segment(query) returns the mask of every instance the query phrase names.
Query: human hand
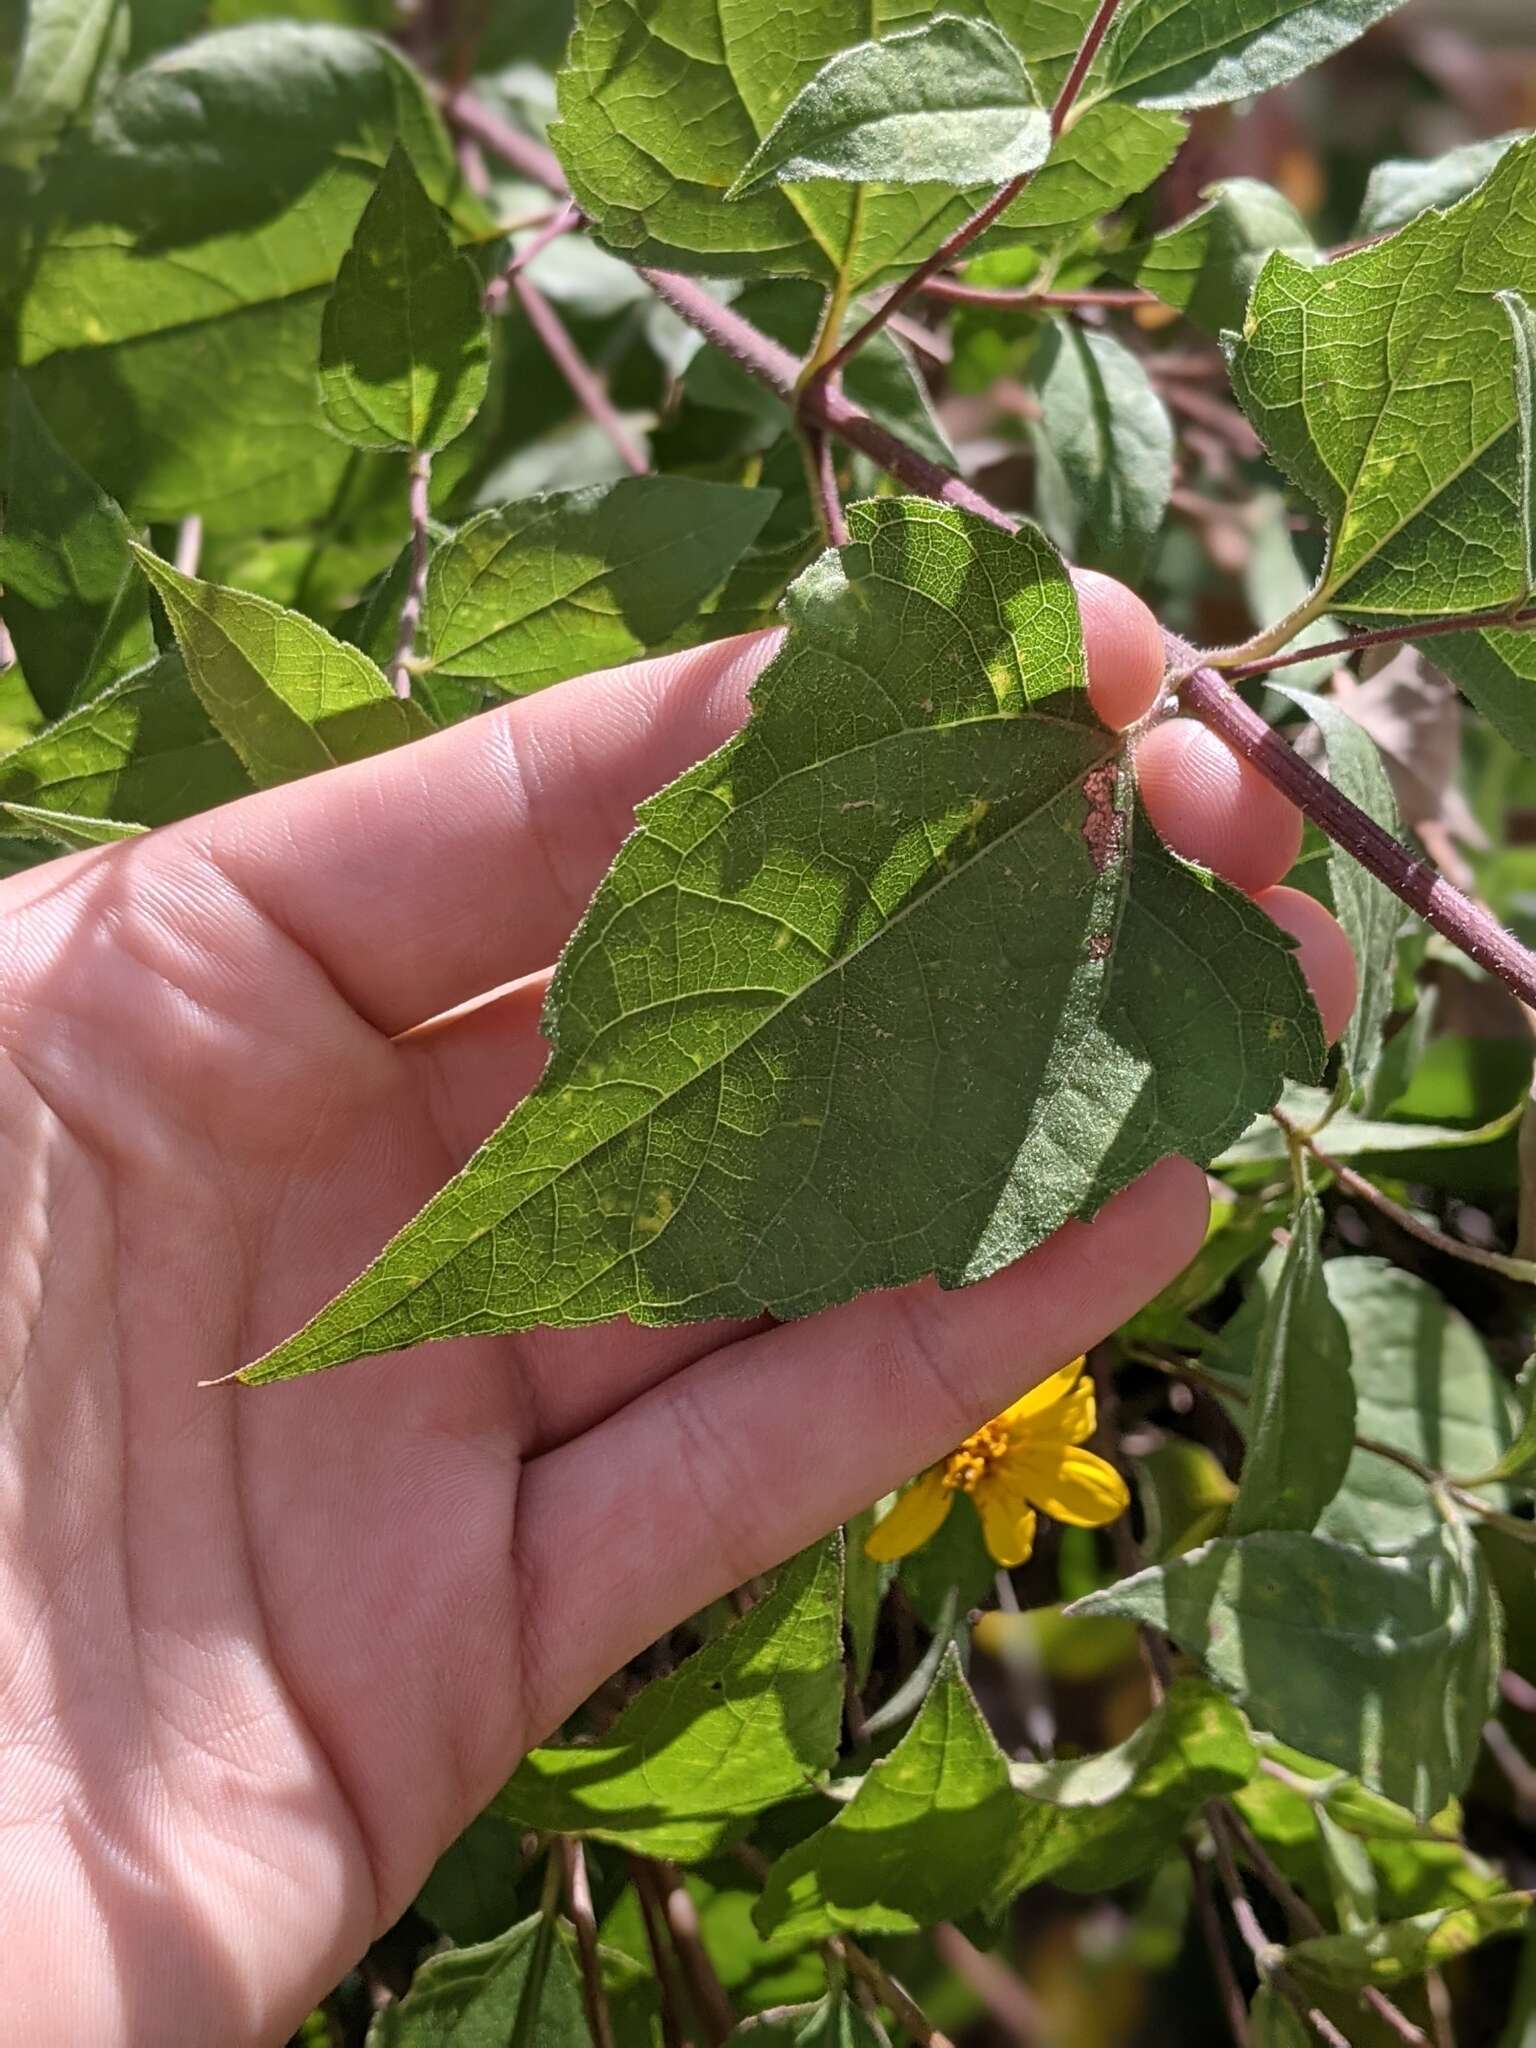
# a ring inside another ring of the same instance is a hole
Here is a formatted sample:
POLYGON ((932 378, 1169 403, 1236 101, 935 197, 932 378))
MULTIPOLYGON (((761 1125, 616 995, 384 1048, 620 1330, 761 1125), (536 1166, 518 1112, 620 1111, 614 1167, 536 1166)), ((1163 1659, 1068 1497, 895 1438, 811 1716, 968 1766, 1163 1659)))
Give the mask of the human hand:
MULTIPOLYGON (((277 2042, 411 1898, 437 1854, 500 1785, 519 1756, 628 1656, 710 1598, 783 1558, 939 1455, 1029 1385, 1120 1323, 1188 1261, 1205 1223, 1204 1176, 1175 1159, 993 1281, 948 1296, 927 1285, 867 1297, 792 1327, 605 1328, 456 1343, 264 1391, 201 1387, 284 1337, 359 1269, 538 1078, 543 977, 645 794, 728 736, 774 637, 762 635, 564 685, 428 741, 13 880, 0 893, 0 1888, 7 1901, 7 2035, 33 2045, 277 2042), (444 1014, 517 976, 517 984, 480 1008, 444 1014)), ((1147 809, 1173 845, 1261 893, 1289 867, 1300 837, 1297 814, 1201 729, 1175 721, 1140 743, 1147 809)), ((1082 581, 1094 703, 1117 726, 1140 717, 1160 684, 1161 648, 1150 613, 1116 585, 1082 581)), ((1349 1014, 1353 969, 1342 934, 1318 906, 1282 890, 1259 897, 1292 930, 1331 1031, 1349 1014)))

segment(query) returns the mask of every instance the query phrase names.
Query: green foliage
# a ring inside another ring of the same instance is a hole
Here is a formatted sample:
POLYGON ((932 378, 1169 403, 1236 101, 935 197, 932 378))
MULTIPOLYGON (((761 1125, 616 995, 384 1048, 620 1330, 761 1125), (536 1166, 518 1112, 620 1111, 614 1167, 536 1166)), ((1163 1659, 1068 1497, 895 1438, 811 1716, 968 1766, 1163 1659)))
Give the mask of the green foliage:
POLYGON ((854 184, 871 181, 904 186, 1001 184, 1034 170, 1046 159, 1051 141, 1049 119, 1013 46, 992 24, 941 15, 927 24, 834 54, 787 106, 726 197, 739 200, 771 184, 794 185, 825 179, 854 184))
POLYGON ((1037 499, 1042 526, 1071 559, 1130 578, 1138 574, 1165 516, 1173 480, 1173 434, 1170 419, 1138 358, 1111 336, 1057 320, 1042 337, 1035 377, 1043 414, 1036 431, 1038 458, 1037 499))
POLYGON ((837 1819, 781 1856, 764 1891, 757 1918, 765 1934, 822 1940, 846 1929, 886 1935, 914 1931, 973 1912, 988 1899, 1019 1823, 1006 1760, 982 1717, 951 1647, 916 1718, 891 1753, 875 1762, 837 1819))
POLYGON ((432 729, 419 707, 396 698, 374 663, 309 620, 257 596, 186 577, 144 549, 134 548, 141 567, 165 605, 191 681, 213 723, 258 786, 265 787, 394 746, 432 729))
POLYGON ((1073 1611, 1082 1615, 1121 1615, 1164 1630, 1242 1704, 1252 1722, 1313 1755, 1332 1761, 1425 1819, 1464 1787, 1472 1769, 1497 1670, 1499 1626, 1485 1566, 1465 1527, 1453 1521, 1393 1556, 1373 1557, 1322 1537, 1290 1531, 1263 1531, 1236 1540, 1224 1538, 1085 1598, 1073 1611))
POLYGON ((587 2038, 580 1985, 574 1964, 555 1935, 554 1921, 546 1914, 534 1914, 491 1941, 476 1946, 453 1949, 424 1963, 403 2000, 383 2007, 368 2034, 368 2048, 506 2048, 507 2043, 528 2042, 547 2048, 582 2042, 587 2038))
POLYGON ((154 651, 146 594, 129 552, 127 525, 119 508, 85 476, 56 443, 18 379, 11 380, 5 522, 0 537, 0 582, 5 588, 5 619, 36 704, 55 717, 149 659, 154 651))
POLYGON ((1247 1365, 1246 1449, 1241 1482, 1227 1526, 1231 1537, 1242 1537, 1263 1529, 1309 1530, 1316 1527, 1345 1478, 1357 1419, 1348 1330, 1328 1295, 1321 1252, 1322 1214, 1316 1199, 1307 1198, 1292 1218, 1288 1243, 1268 1258, 1228 1336, 1247 1365))
POLYGON ((502 695, 520 696, 575 674, 619 663, 664 644, 698 611, 756 540, 776 503, 775 493, 683 477, 645 477, 528 499, 482 512, 467 522, 431 558, 423 623, 422 670, 432 676, 482 680, 502 695))
MULTIPOLYGON (((377 1956, 300 2033, 335 2048, 723 2041, 766 2048, 883 2048, 903 2034, 1012 2026, 1008 1970, 1027 1976, 1031 2037, 1204 2027, 1191 1884, 1224 1820, 1282 1969, 1253 1994, 1251 2048, 1300 2048, 1310 1999, 1361 2046, 1402 2036, 1359 1992, 1468 2005, 1461 2037, 1525 2048, 1536 1981, 1457 1961, 1526 1922, 1522 1685, 1536 1681, 1531 1350, 1536 1179, 1527 1023, 1446 938, 1447 883, 1394 893, 1313 824, 1289 880, 1333 909, 1356 956, 1361 1002, 1328 1051, 1293 952, 1253 902, 1167 852, 1138 803, 1135 745, 1096 722, 1067 559, 1133 579, 1171 629, 1212 654, 1350 805, 1536 935, 1536 633, 1512 616, 1536 591, 1536 136, 1506 135, 1374 166, 1338 117, 1363 72, 1409 75, 1388 38, 1286 111, 1283 154, 1262 119, 1202 133, 1164 191, 1187 114, 1285 83, 1391 14, 1396 0, 1121 0, 1078 65, 1099 0, 518 0, 405 14, 371 0, 33 0, 0 25, 0 662, 0 873, 46 891, 59 855, 131 874, 161 852, 112 844, 605 668, 784 619, 740 735, 645 803, 553 977, 545 1079, 363 1277, 245 1376, 272 1380, 438 1337, 597 1321, 799 1316, 871 1288, 985 1279, 1176 1151, 1209 1166, 1217 1199, 1200 1253, 1095 1352, 1101 1444, 1135 1486, 1136 1514, 1106 1533, 1041 1524, 1027 1564, 1000 1574, 968 1502, 896 1568, 863 1554, 874 1510, 845 1498, 847 1567, 835 1538, 685 1621, 541 1744, 442 1856, 377 1956), (903 450, 819 449, 798 400, 819 362, 1005 185, 1010 199, 948 267, 984 297, 932 279, 840 369, 840 393, 903 450), (1416 693, 1318 646, 1361 624, 1395 635, 1451 623, 1414 653, 1416 693), (516 255, 560 317, 551 343, 493 277, 516 255), (1012 536, 963 508, 932 465, 1043 523, 1012 536), (709 281, 687 320, 657 303, 649 264, 709 281), (551 137, 580 213, 542 186, 541 136, 551 137), (1221 337, 1235 390, 1279 476, 1225 397, 1221 337)), ((1422 63, 1372 133, 1464 134, 1422 63)), ((836 1368, 884 1398, 884 1356, 855 1344, 836 1368)), ((844 1455, 817 1408, 801 1417, 807 1461, 844 1455)), ((560 707, 512 704, 514 731, 560 707)))
POLYGON ((499 1796, 494 1809, 504 1818, 527 1826, 593 1836, 649 1854, 696 1862, 740 1834, 753 1814, 796 1792, 831 1762, 836 1750, 843 1692, 838 1637, 841 1614, 841 1559, 837 1544, 825 1544, 785 1568, 773 1590, 738 1625, 641 1694, 596 1743, 532 1750, 499 1796))
POLYGON ((326 420, 344 440, 361 449, 430 452, 447 445, 467 428, 486 395, 489 336, 477 271, 455 248, 443 215, 428 197, 405 149, 396 142, 344 256, 323 315, 320 345, 320 388, 326 420))
POLYGON ((1445 214, 1426 213, 1381 243, 1311 268, 1281 253, 1271 258, 1259 279, 1230 361, 1238 396, 1275 457, 1330 520, 1329 553, 1314 603, 1352 619, 1453 614, 1521 603, 1532 589, 1531 327, 1522 294, 1536 290, 1536 145, 1536 140, 1509 149, 1485 184, 1445 214), (1446 378, 1454 364, 1458 403, 1448 404, 1446 378))
POLYGON ((1126 280, 1152 292, 1206 331, 1216 334, 1240 326, 1252 287, 1269 255, 1280 249, 1302 264, 1317 260, 1313 238, 1292 204, 1271 187, 1252 179, 1223 180, 1207 189, 1202 207, 1175 226, 1109 256, 1110 267, 1126 280))
POLYGON ((1037 537, 1011 537, 921 500, 853 508, 853 546, 809 570, 791 594, 791 640, 757 687, 744 735, 649 802, 560 967, 547 1014, 557 1052, 537 1091, 351 1290, 246 1376, 283 1378, 436 1335, 628 1315, 659 1323, 723 1314, 795 1314, 933 1270, 949 1286, 994 1272, 1175 1149, 1207 1157, 1321 1054, 1317 1019, 1291 955, 1246 901, 1171 858, 1140 818, 1118 746, 1087 707, 1080 628, 1060 562, 1037 537), (1170 928, 1185 933, 1189 964, 1173 975, 1160 941, 1170 928), (874 1032, 883 1050, 874 1068, 842 1053, 874 1032), (1012 1020, 1022 1007, 1041 1020, 1035 1043, 1022 1046, 1012 1020), (997 1077, 983 1099, 969 1085, 976 1067, 997 1077))

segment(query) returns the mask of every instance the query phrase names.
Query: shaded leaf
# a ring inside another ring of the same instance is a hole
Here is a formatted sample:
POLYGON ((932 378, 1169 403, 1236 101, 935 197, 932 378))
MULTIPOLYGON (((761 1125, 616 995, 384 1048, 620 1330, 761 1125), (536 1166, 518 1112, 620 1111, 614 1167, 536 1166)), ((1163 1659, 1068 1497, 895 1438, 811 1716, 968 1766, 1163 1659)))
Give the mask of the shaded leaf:
POLYGON ((1042 338, 1033 373, 1043 415, 1034 430, 1037 453, 1037 503, 1042 525, 1062 549, 1081 564, 1134 576, 1164 518, 1173 480, 1173 432, 1170 419, 1139 358, 1110 335, 1069 321, 1052 321, 1042 338))
POLYGON ((1262 1529, 1312 1529, 1336 1494, 1349 1464, 1355 1427, 1355 1395, 1350 1373, 1350 1335, 1326 1291, 1321 1253, 1322 1212, 1315 1198, 1307 1197, 1292 1220, 1288 1245, 1266 1260, 1236 1321, 1244 1326, 1233 1341, 1245 1348, 1249 1397, 1245 1415, 1247 1442, 1240 1486, 1226 1527, 1234 1538, 1262 1529))
POLYGON ((1519 131, 1460 145, 1431 160, 1387 159, 1372 166, 1354 235, 1359 240, 1394 231, 1430 208, 1444 209, 1464 197, 1485 179, 1511 145, 1524 137, 1519 131))
POLYGON ((1086 1597, 1071 1612, 1081 1615, 1119 1615, 1160 1628, 1192 1655, 1243 1705, 1251 1722, 1312 1755, 1333 1762, 1425 1819, 1463 1788, 1471 1772, 1498 1667, 1501 1629, 1485 1567, 1464 1526, 1443 1526, 1396 1557, 1375 1558, 1323 1537, 1284 1530, 1220 1540, 1086 1597))
POLYGON ((1489 1939, 1521 1929, 1530 1911, 1533 1896, 1528 1892, 1510 1892, 1503 1895, 1352 1932, 1319 1936, 1291 1945, 1286 1959, 1303 1979, 1328 1989, 1350 1991, 1372 1985, 1385 1990, 1439 1968, 1489 1939))
POLYGON ((1314 239, 1292 204, 1272 187, 1254 179, 1232 178, 1206 188, 1201 208, 1173 227, 1105 258, 1107 267, 1127 281, 1152 292, 1213 335, 1240 326, 1252 287, 1269 255, 1281 249, 1303 263, 1317 260, 1314 239))
POLYGON ((522 1836, 491 1813, 480 1813, 437 1860, 414 1900, 414 1908, 459 1947, 491 1942, 535 1904, 541 1875, 538 1859, 525 1856, 522 1836))
MULTIPOLYGON (((1404 1452, 1432 1468, 1452 1473, 1486 1472, 1497 1465, 1514 1436, 1512 1403, 1505 1383, 1472 1325, 1424 1280, 1379 1258, 1330 1259, 1324 1270, 1329 1295, 1349 1330, 1359 1434, 1404 1452)), ((1354 1450, 1343 1485, 1319 1526, 1323 1534, 1377 1552, 1401 1551, 1435 1529, 1440 1518, 1428 1487, 1414 1473, 1368 1450, 1354 1450)))
POLYGON ((1036 534, 1004 535, 965 514, 921 500, 884 500, 851 509, 852 544, 808 569, 789 598, 790 640, 754 688, 754 715, 742 735, 648 803, 560 965, 547 1014, 557 1049, 538 1089, 363 1279, 249 1375, 276 1379, 437 1335, 624 1314, 659 1323, 763 1309, 791 1316, 932 1270, 949 1286, 985 1277, 1173 1151, 1209 1157, 1275 1094, 1284 1073, 1316 1071, 1320 1027, 1290 950, 1247 900, 1172 858, 1140 818, 1119 749, 1088 706, 1076 604, 1059 561, 1036 534))
POLYGON ((767 1881, 756 1916, 761 1931, 784 1938, 827 1938, 841 1931, 893 1934, 918 1930, 978 1909, 991 1890, 997 1862, 1006 1854, 1017 1820, 1007 1763, 964 1680, 956 1650, 950 1646, 922 1708, 894 1750, 871 1765, 853 1797, 830 1824, 780 1856, 767 1881))
POLYGON ((506 695, 523 695, 562 679, 629 659, 664 642, 694 614, 755 540, 776 504, 776 494, 683 477, 645 477, 533 498, 481 513, 462 527, 431 555, 422 632, 423 662, 437 676, 482 679, 506 695))
POLYGON ((469 425, 484 399, 488 378, 489 333, 479 277, 470 263, 457 252, 442 213, 428 197, 404 147, 395 143, 342 261, 321 322, 320 392, 327 420, 343 439, 363 449, 433 452, 455 439, 469 425))
POLYGON ((1051 147, 1050 122, 1010 41, 988 22, 942 14, 927 23, 834 54, 785 108, 726 196, 738 200, 772 184, 788 185, 820 179, 891 184, 1001 185, 1039 166, 1051 147))
MULTIPOLYGON (((1293 1086, 1282 1093, 1279 1106, 1290 1119, 1304 1129, 1316 1130, 1319 1144, 1333 1157, 1348 1162, 1374 1156, 1478 1148, 1507 1136, 1519 1122, 1524 1110, 1524 1099, 1490 1122, 1468 1128, 1423 1122, 1376 1119, 1341 1110, 1327 1117, 1333 1099, 1326 1090, 1293 1086)), ((1281 1160, 1288 1156, 1285 1135, 1267 1114, 1213 1162, 1219 1171, 1281 1160)))
POLYGON ((589 2041, 579 1977, 549 1918, 536 1913, 493 1941, 429 1957, 416 1972, 405 1997, 379 2010, 367 2035, 368 2048, 506 2048, 513 2042, 544 2048, 586 2048, 589 2041))
POLYGON ((1249 2016, 1249 2048, 1313 2048, 1314 2036, 1308 2026, 1285 1999, 1268 1984, 1261 1984, 1255 1993, 1249 2016))
POLYGON ((0 758, 0 799, 83 818, 114 819, 150 826, 172 821, 248 792, 254 785, 233 750, 215 728, 187 679, 180 655, 171 652, 114 685, 0 758))
POLYGON ((403 144, 432 200, 451 203, 461 238, 490 239, 495 223, 461 186, 451 144, 416 72, 382 40, 325 23, 260 22, 207 35, 130 73, 106 96, 79 142, 55 158, 33 213, 35 259, 15 280, 15 353, 34 399, 65 448, 135 519, 172 520, 198 512, 211 530, 292 525, 325 514, 352 456, 324 423, 315 371, 325 299, 391 147, 403 144))
POLYGON ((1536 289, 1536 144, 1512 147, 1484 185, 1446 214, 1426 214, 1383 242, 1311 269, 1280 253, 1264 267, 1231 359, 1237 395, 1277 460, 1329 518, 1329 552, 1316 601, 1352 619, 1441 615, 1520 602, 1532 586, 1531 331, 1520 293, 1536 289))
POLYGON ((1102 1755, 1042 1763, 1015 1763, 1009 1768, 1020 1802, 1020 1823, 1011 1858, 994 1885, 994 1904, 1000 1905, 1021 1889, 1049 1877, 1057 1885, 1076 1891, 1109 1890, 1154 1867, 1177 1841, 1187 1821, 1211 1798, 1229 1796, 1249 1781, 1258 1763, 1242 1714, 1198 1679, 1177 1679, 1162 1702, 1128 1740, 1102 1755))
POLYGON ((809 1785, 837 1753, 844 1689, 840 1651, 841 1571, 839 1547, 831 1542, 806 1552, 783 1570, 772 1592, 739 1623, 633 1699, 597 1744, 532 1750, 493 1804, 501 1818, 543 1830, 595 1836, 650 1855, 697 1862, 735 1837, 753 1814, 809 1785))
POLYGON ((11 380, 8 426, 8 476, 0 538, 0 583, 4 588, 5 620, 35 701, 45 716, 55 717, 154 656, 147 595, 131 561, 128 526, 118 506, 92 483, 54 440, 18 379, 11 380))
POLYGON ((314 621, 252 594, 186 577, 146 549, 135 546, 134 554, 165 605, 190 677, 209 715, 260 788, 388 749, 433 729, 418 705, 396 698, 380 671, 358 650, 335 639, 314 621))

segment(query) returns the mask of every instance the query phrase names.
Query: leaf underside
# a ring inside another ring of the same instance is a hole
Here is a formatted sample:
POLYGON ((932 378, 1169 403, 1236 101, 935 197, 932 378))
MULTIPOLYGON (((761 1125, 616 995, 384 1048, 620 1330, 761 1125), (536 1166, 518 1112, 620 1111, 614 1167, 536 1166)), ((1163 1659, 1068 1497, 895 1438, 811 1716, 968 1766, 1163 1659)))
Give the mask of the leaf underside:
POLYGON ((268 1380, 437 1337, 628 1316, 656 1325, 765 1310, 786 1318, 932 1272, 951 1287, 992 1273, 1174 1151, 1208 1159, 1293 1075, 1316 1073, 1323 1051, 1317 1017, 1288 944, 1247 900, 1169 855, 1141 817, 1120 747, 1088 708, 1080 623, 1062 564, 1040 535, 1004 536, 968 515, 922 500, 884 500, 851 509, 852 545, 815 563, 791 591, 789 643, 759 681, 745 732, 649 802, 573 938, 552 987, 546 1027, 557 1048, 539 1088, 351 1289, 246 1376, 268 1380))

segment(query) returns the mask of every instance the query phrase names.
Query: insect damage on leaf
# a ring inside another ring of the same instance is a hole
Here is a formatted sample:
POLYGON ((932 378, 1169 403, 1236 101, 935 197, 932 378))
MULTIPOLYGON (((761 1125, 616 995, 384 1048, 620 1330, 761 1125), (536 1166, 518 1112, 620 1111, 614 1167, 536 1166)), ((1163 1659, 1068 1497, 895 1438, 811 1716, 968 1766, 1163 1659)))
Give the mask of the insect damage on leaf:
POLYGON ((930 1273, 952 1286, 986 1277, 1174 1151, 1209 1159, 1292 1077, 1320 1070, 1321 1029, 1289 944, 1245 898, 1169 855, 1141 816, 1121 748, 1089 708, 1081 627, 1064 566, 1040 534, 1004 535, 969 515, 922 500, 885 500, 850 508, 851 545, 814 563, 790 593, 788 643, 756 684, 751 721, 735 740, 648 802, 560 963, 546 1015, 555 1050, 539 1088, 351 1289, 246 1377, 276 1379, 434 1337, 628 1316, 659 1325, 733 1313, 791 1316, 930 1273))

